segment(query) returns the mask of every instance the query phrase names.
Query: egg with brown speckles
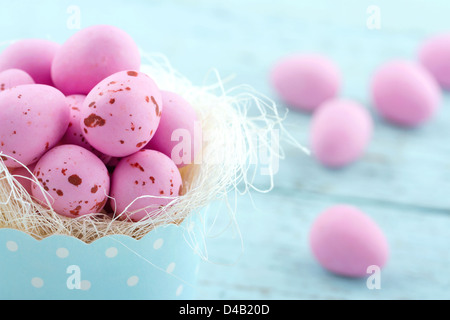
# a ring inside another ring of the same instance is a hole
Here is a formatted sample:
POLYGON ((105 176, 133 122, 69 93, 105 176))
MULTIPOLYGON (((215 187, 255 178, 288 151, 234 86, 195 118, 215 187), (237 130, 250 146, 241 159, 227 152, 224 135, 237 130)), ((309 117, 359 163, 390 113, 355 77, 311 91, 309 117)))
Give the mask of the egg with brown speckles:
POLYGON ((104 163, 96 156, 91 152, 77 145, 62 145, 56 147, 49 151, 38 161, 33 172, 39 182, 41 187, 46 191, 46 198, 37 184, 32 184, 32 195, 43 205, 50 205, 55 212, 61 215, 74 218, 92 213, 99 213, 103 208, 108 198, 110 183, 108 171, 104 163))
POLYGON ((120 219, 124 219, 134 221, 139 221, 157 216, 161 207, 168 205, 181 194, 182 186, 182 179, 179 170, 173 161, 168 157, 160 152, 152 150, 143 150, 121 160, 115 169, 111 181, 111 206, 116 209, 116 216, 120 219))
POLYGON ((3 153, 2 160, 4 160, 6 166, 11 168, 25 166, 35 163, 45 152, 53 147, 58 143, 65 133, 69 122, 69 111, 65 97, 61 92, 54 88, 46 85, 34 84, 22 85, 3 91, 0 95, 0 153, 3 153), (22 163, 20 164, 13 160, 14 159, 22 163), (6 157, 11 156, 13 159, 6 157))
POLYGON ((126 157, 142 149, 150 141, 159 125, 163 107, 161 93, 155 82, 146 74, 136 71, 123 71, 114 74, 101 81, 87 96, 83 104, 81 112, 81 126, 84 135, 89 144, 102 153, 115 157, 126 157))

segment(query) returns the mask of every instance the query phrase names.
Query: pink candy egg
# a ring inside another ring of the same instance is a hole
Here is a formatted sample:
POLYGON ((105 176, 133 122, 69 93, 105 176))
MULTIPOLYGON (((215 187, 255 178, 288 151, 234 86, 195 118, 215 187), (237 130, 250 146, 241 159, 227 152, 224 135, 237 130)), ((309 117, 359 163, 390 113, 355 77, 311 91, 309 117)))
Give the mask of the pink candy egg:
POLYGON ((296 54, 283 58, 277 62, 273 68, 270 76, 273 87, 282 100, 290 106, 297 109, 305 111, 311 111, 318 107, 321 103, 336 96, 341 86, 341 77, 340 72, 336 65, 326 57, 316 54, 296 54))
POLYGON ((177 94, 169 91, 161 91, 162 99, 162 103, 164 110, 162 114, 160 123, 153 138, 150 141, 144 148, 160 151, 171 158, 179 168, 183 167, 194 162, 195 157, 201 147, 201 127, 197 122, 197 116, 194 109, 187 101, 177 94))
MULTIPOLYGON (((69 110, 65 96, 55 88, 45 85, 31 84, 18 86, 4 91, 0 94, 0 151, 12 157, 27 166, 35 162, 48 150, 55 146, 65 133, 69 122, 69 110)), ((20 167, 21 165, 12 160, 2 156, 7 168, 20 167)))
POLYGON ((130 36, 122 30, 112 26, 106 25, 97 25, 89 27, 77 32, 64 43, 58 51, 54 59, 51 70, 54 83, 57 88, 67 95, 76 94, 88 94, 92 88, 105 78, 117 72, 125 70, 139 70, 140 66, 140 53, 138 47, 130 36))
POLYGON ((382 231, 372 219, 358 209, 354 207, 346 205, 336 205, 323 212, 313 223, 310 233, 310 244, 313 255, 324 268, 336 274, 351 277, 363 277, 368 275, 367 270, 369 266, 375 266, 382 268, 388 260, 389 250, 388 243, 382 231))
POLYGON ((369 112, 362 106, 355 101, 343 99, 333 99, 324 103, 314 112, 311 126, 310 137, 312 151, 315 157, 324 165, 330 167, 341 167, 350 163, 361 157, 365 150, 371 138, 373 129, 373 123, 369 112))
MULTIPOLYGON (((69 217, 76 217, 92 213, 99 213, 105 205, 109 191, 109 174, 103 162, 91 152, 81 147, 74 145, 63 145, 54 148, 46 153, 37 163, 34 170, 34 174, 40 183, 42 187, 48 193, 47 197, 53 210, 58 214, 69 217)), ((43 205, 48 204, 40 189, 36 184, 32 184, 32 195, 43 205)))
POLYGON ((72 144, 80 146, 85 148, 90 151, 96 155, 106 164, 111 158, 111 157, 103 154, 94 148, 89 144, 84 136, 83 131, 81 128, 81 112, 82 106, 86 96, 82 95, 72 95, 67 97, 67 99, 71 117, 68 126, 68 128, 64 136, 61 140, 61 144, 72 144))
POLYGON ((393 124, 410 127, 419 125, 429 120, 438 108, 441 101, 441 91, 436 81, 426 69, 419 64, 412 62, 401 60, 395 60, 387 63, 381 66, 376 72, 373 78, 371 86, 372 96, 375 109, 380 113, 380 115, 393 124))
POLYGON ((81 112, 81 127, 86 139, 94 148, 107 155, 118 157, 122 157, 130 155, 145 147, 155 133, 159 124, 162 110, 161 93, 153 80, 145 74, 135 71, 123 71, 112 75, 103 80, 88 94, 83 104, 81 112))
POLYGON ((446 34, 441 34, 428 38, 421 46, 419 52, 419 59, 421 63, 433 76, 443 89, 450 90, 450 33, 444 33, 446 34))
POLYGON ((35 82, 34 81, 29 74, 22 70, 18 69, 10 69, 0 72, 0 92, 13 87, 20 85, 30 84, 34 84, 35 82))
POLYGON ((0 54, 0 72, 9 69, 21 69, 29 74, 37 84, 53 85, 51 74, 51 66, 57 50, 59 49, 60 45, 52 41, 41 39, 25 39, 13 43, 0 54))
POLYGON ((182 184, 181 176, 175 163, 167 156, 157 151, 144 149, 128 157, 122 159, 116 167, 112 176, 111 189, 111 196, 114 200, 111 201, 111 207, 116 210, 116 216, 134 221, 139 221, 156 215, 158 210, 162 206, 168 205, 174 199, 180 195, 182 184), (137 198, 145 195, 146 197, 138 199, 137 198))

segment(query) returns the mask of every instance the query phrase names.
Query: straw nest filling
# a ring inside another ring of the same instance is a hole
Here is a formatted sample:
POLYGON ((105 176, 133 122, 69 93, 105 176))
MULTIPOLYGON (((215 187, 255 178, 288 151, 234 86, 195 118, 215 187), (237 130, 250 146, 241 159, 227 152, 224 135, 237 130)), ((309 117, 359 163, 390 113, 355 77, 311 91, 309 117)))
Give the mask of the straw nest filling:
MULTIPOLYGON (((228 192, 245 193, 253 188, 259 191, 266 191, 272 187, 271 182, 266 190, 259 190, 254 187, 253 180, 258 173, 258 150, 264 148, 267 156, 276 160, 282 158, 281 150, 278 144, 271 141, 282 133, 286 133, 282 125, 283 118, 279 115, 275 104, 269 99, 256 92, 248 86, 240 86, 225 90, 223 82, 216 72, 213 85, 195 86, 186 78, 178 73, 162 55, 142 53, 144 64, 140 70, 152 77, 161 89, 176 92, 188 101, 195 108, 202 130, 202 151, 194 163, 180 169, 183 181, 182 194, 160 210, 158 217, 135 222, 122 221, 104 212, 91 214, 76 218, 67 218, 56 213, 49 207, 38 204, 15 179, 14 171, 10 172, 0 159, 0 228, 10 228, 22 231, 39 240, 55 234, 72 236, 89 243, 108 235, 120 234, 139 239, 158 226, 169 224, 179 224, 189 216, 200 212, 213 201, 218 200, 227 201, 228 192), (248 114, 252 108, 252 115, 248 114)), ((272 183, 273 172, 268 167, 266 174, 272 183)), ((34 184, 39 182, 33 177, 34 184)))

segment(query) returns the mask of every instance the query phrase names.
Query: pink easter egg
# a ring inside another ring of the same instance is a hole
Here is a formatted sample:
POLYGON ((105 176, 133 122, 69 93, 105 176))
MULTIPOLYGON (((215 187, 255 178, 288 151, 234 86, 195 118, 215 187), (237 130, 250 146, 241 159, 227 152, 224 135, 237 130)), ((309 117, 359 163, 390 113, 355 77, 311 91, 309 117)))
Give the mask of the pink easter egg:
POLYGON ((341 167, 349 164, 360 158, 364 153, 371 139, 373 130, 373 124, 371 116, 367 109, 358 103, 348 99, 333 99, 324 103, 314 112, 311 124, 310 137, 311 148, 313 154, 320 163, 328 167, 341 167))
POLYGON ((7 70, 0 72, 0 92, 5 90, 11 88, 15 87, 19 85, 33 84, 35 83, 34 81, 29 74, 22 70, 18 69, 7 69, 7 70))
POLYGON ((57 213, 64 216, 73 218, 92 213, 99 213, 106 203, 110 188, 110 183, 109 174, 105 165, 96 155, 82 147, 75 145, 62 145, 54 148, 47 152, 37 163, 33 172, 40 184, 41 188, 35 184, 32 185, 32 194, 42 205, 47 205, 47 201, 41 190, 42 187, 46 192, 48 200, 52 209, 57 213))
POLYGON ((430 37, 423 42, 419 50, 419 59, 421 63, 433 76, 443 89, 450 90, 450 33, 445 33, 430 37))
POLYGON ((107 77, 117 72, 125 70, 139 70, 141 60, 138 46, 126 32, 113 26, 107 25, 97 25, 88 27, 77 32, 64 43, 55 55, 51 70, 52 78, 56 87, 62 91, 65 95, 80 94, 87 95, 94 87, 98 83, 107 77))
POLYGON ((0 72, 9 69, 19 69, 24 71, 30 75, 36 84, 43 84, 52 86, 53 82, 51 76, 51 66, 56 53, 61 46, 57 43, 43 39, 24 39, 13 43, 4 50, 0 55, 0 72))
POLYGON ((293 108, 305 111, 312 111, 317 108, 320 104, 329 99, 336 97, 341 85, 341 75, 337 66, 327 57, 317 54, 295 54, 283 58, 276 62, 271 72, 270 76, 272 85, 279 96, 284 102, 293 108))
POLYGON ((159 124, 163 107, 161 100, 161 94, 155 82, 146 74, 135 71, 123 71, 114 74, 101 81, 87 96, 82 106, 81 113, 81 128, 88 143, 100 152, 113 157, 125 157, 143 149, 154 135, 159 124))
POLYGON ((357 208, 347 205, 336 205, 326 210, 317 217, 312 226, 310 232, 310 244, 313 255, 323 267, 333 273, 344 276, 353 277, 363 277, 368 275, 368 267, 375 266, 382 268, 386 264, 389 254, 389 248, 388 243, 382 231, 374 221, 368 216, 357 208))
POLYGON ((68 126, 69 120, 69 110, 65 96, 59 91, 53 87, 39 84, 30 84, 17 86, 6 90, 0 93, 0 152, 13 158, 23 164, 20 164, 9 158, 2 156, 6 166, 11 168, 25 166, 35 163, 44 153, 56 145, 64 135, 68 126))
POLYGON ((371 85, 372 96, 374 107, 384 119, 394 124, 402 126, 411 127, 417 126, 423 124, 431 118, 437 110, 441 101, 441 93, 439 85, 429 72, 422 66, 419 63, 402 60, 395 60, 384 64, 378 68, 373 77, 371 85))
POLYGON ((116 167, 112 175, 111 188, 111 207, 116 210, 116 215, 121 219, 125 219, 133 221, 138 221, 154 217, 158 214, 158 210, 163 206, 167 205, 179 196, 182 188, 182 179, 177 167, 171 159, 162 153, 154 150, 144 149, 128 157, 123 158, 116 167))
POLYGON ((198 121, 196 113, 192 106, 186 100, 176 93, 167 91, 161 91, 162 99, 163 111, 160 122, 155 134, 145 148, 160 151, 172 159, 179 168, 183 167, 194 162, 196 156, 200 150, 202 141, 201 134, 201 127, 198 121))

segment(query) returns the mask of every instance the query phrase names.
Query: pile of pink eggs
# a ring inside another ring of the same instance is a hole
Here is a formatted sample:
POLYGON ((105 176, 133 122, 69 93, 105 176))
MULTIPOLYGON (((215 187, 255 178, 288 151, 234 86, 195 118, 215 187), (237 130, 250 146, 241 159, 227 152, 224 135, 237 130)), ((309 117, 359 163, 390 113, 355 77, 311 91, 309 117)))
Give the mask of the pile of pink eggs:
MULTIPOLYGON (((363 155, 369 144, 373 134, 373 120, 367 108, 354 99, 339 97, 339 93, 342 83, 342 75, 338 66, 327 56, 320 54, 304 54, 300 53, 284 57, 277 61, 271 71, 270 78, 274 90, 282 101, 291 108, 311 115, 310 135, 309 140, 312 156, 322 165, 328 168, 342 168, 358 160, 363 155)), ((442 34, 427 39, 420 47, 417 61, 398 59, 389 61, 378 67, 372 78, 370 89, 373 108, 383 119, 395 126, 411 128, 423 125, 433 117, 441 103, 442 90, 450 89, 450 34, 442 34)), ((363 277, 368 275, 368 267, 375 266, 381 268, 386 264, 389 254, 388 242, 382 230, 370 216, 355 206, 344 204, 330 207, 317 217, 310 230, 309 243, 313 255, 324 268, 339 275, 354 277, 363 277)))
POLYGON ((63 216, 74 218, 102 212, 105 208, 117 214, 118 219, 134 222, 153 217, 183 193, 183 183, 179 168, 192 163, 195 155, 172 155, 172 149, 179 141, 172 141, 171 136, 174 130, 181 128, 192 135, 197 118, 195 110, 184 98, 174 92, 160 90, 154 80, 147 74, 140 72, 141 57, 139 49, 131 37, 121 29, 107 25, 96 25, 77 32, 61 45, 48 40, 38 39, 26 39, 12 43, 0 55, 0 151, 1 161, 36 201, 63 216))

